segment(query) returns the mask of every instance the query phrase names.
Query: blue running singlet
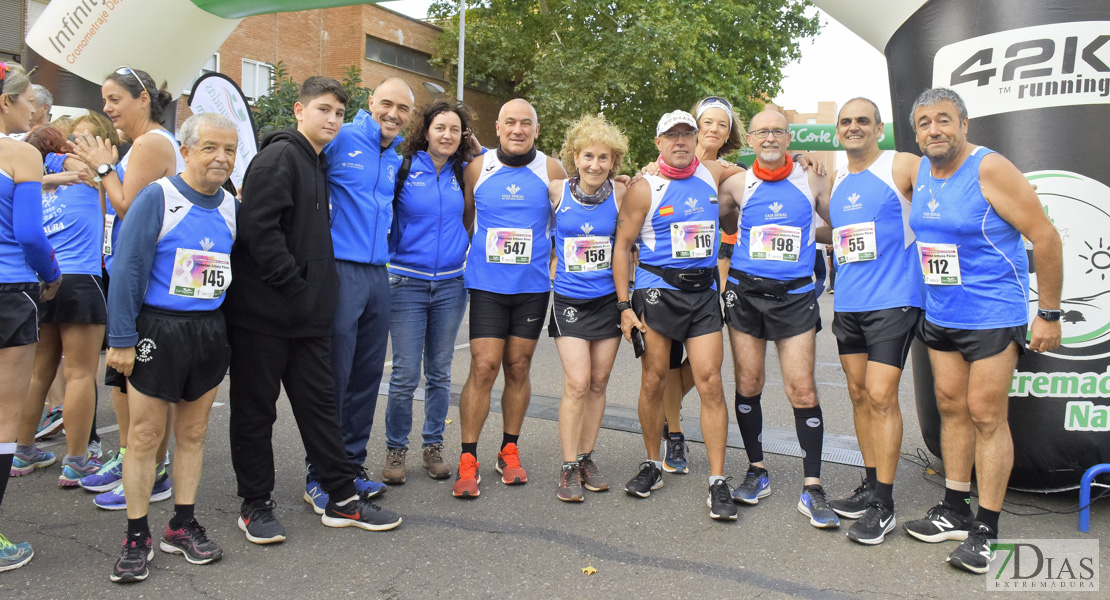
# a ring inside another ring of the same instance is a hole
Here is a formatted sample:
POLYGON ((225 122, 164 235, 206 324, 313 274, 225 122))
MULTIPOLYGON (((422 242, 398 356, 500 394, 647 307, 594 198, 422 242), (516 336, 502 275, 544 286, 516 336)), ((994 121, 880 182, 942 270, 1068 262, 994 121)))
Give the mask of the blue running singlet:
POLYGON ((618 212, 614 192, 598 205, 585 205, 578 201, 570 191, 570 185, 568 180, 563 186, 563 194, 555 210, 555 231, 554 238, 557 263, 554 287, 556 293, 573 298, 586 299, 598 298, 616 292, 611 268, 617 216, 618 212))
MULTIPOLYGON (((710 171, 703 165, 699 165, 694 174, 686 179, 675 180, 649 175, 644 177, 651 189, 651 204, 639 236, 639 263, 661 268, 684 269, 715 267, 717 263, 717 229, 719 218, 716 181, 710 171)), ((637 267, 635 277, 635 289, 657 288, 675 290, 674 286, 669 285, 659 276, 637 267)))

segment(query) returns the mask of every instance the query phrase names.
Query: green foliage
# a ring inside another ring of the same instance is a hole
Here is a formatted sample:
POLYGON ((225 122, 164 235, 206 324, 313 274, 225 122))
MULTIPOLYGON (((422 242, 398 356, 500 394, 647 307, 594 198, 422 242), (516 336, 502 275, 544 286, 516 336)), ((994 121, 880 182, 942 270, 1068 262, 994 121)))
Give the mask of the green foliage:
MULTIPOLYGON (((260 138, 274 131, 297 126, 293 108, 300 94, 300 83, 290 79, 288 68, 280 60, 274 67, 271 82, 271 94, 256 99, 253 106, 255 122, 259 129, 260 138)), ((345 122, 350 122, 357 113, 359 108, 367 108, 372 90, 362 86, 360 67, 352 65, 345 68, 345 76, 340 82, 350 98, 345 116, 345 122)))
MULTIPOLYGON (((581 115, 602 112, 630 136, 630 162, 640 165, 655 159, 654 126, 663 113, 677 109, 688 110, 699 98, 717 94, 730 99, 745 121, 780 90, 783 66, 801 57, 797 40, 817 34, 819 19, 805 16, 806 1, 798 0, 700 0, 685 2, 646 0, 467 0, 465 77, 468 86, 480 84, 500 100, 523 96, 536 106, 541 125, 540 147, 550 154, 559 149, 567 126, 581 115)), ((435 0, 428 13, 444 26, 433 61, 437 67, 456 67, 458 41, 456 0, 435 0)))

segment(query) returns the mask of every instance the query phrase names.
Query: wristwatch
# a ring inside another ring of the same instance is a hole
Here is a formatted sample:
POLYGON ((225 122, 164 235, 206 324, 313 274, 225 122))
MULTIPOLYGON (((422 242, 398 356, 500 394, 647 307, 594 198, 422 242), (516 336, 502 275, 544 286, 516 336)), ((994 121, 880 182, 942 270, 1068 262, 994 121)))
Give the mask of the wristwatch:
POLYGON ((114 167, 109 163, 104 163, 97 166, 96 171, 97 176, 102 178, 105 177, 113 171, 114 167))
POLYGON ((629 301, 618 301, 617 304, 618 311, 621 312, 631 309, 631 305, 629 301))
POLYGON ((1053 322, 1060 320, 1062 313, 1062 311, 1058 309, 1042 309, 1038 308, 1037 312, 1037 316, 1046 321, 1053 322))

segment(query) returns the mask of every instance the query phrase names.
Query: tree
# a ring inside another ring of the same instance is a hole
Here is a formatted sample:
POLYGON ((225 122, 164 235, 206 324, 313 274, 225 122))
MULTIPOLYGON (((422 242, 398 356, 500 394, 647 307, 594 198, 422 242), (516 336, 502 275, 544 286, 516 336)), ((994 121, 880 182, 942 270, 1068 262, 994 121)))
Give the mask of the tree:
MULTIPOLYGON (((630 158, 635 165, 655 160, 654 127, 663 113, 677 109, 687 110, 700 98, 714 94, 729 98, 744 121, 779 91, 783 66, 800 57, 798 39, 817 34, 819 19, 806 16, 803 0, 702 0, 687 2, 648 0, 467 0, 466 31, 466 85, 481 85, 501 101, 522 96, 535 104, 541 123, 540 147, 551 154, 560 148, 566 127, 580 115, 602 112, 625 131, 631 141, 630 158)), ((444 26, 432 61, 438 66, 454 68, 457 63, 457 1, 435 0, 428 13, 444 26)))
MULTIPOLYGON (((253 106, 255 122, 259 129, 258 134, 260 138, 273 131, 296 126, 293 108, 300 94, 300 83, 290 79, 288 69, 280 60, 274 67, 271 79, 270 94, 255 99, 253 106)), ((345 68, 345 76, 340 82, 349 97, 344 122, 351 122, 360 108, 367 108, 371 94, 371 89, 363 87, 360 68, 352 65, 345 68)))

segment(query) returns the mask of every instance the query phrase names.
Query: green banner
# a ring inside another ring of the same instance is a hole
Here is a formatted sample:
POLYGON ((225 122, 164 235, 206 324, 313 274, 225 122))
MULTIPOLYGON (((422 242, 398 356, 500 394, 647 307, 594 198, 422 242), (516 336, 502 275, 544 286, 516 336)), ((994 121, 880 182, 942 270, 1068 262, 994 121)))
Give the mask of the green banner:
POLYGON ((190 0, 198 7, 214 15, 230 19, 277 12, 287 12, 361 4, 367 4, 378 3, 372 0, 229 0, 190 0))
MULTIPOLYGON (((792 138, 789 147, 790 151, 837 151, 842 150, 836 137, 836 126, 832 124, 789 124, 792 138)), ((884 133, 878 140, 879 148, 883 150, 895 150, 893 133, 884 133)), ((740 151, 741 155, 753 155, 754 151, 750 147, 746 147, 740 151)))

